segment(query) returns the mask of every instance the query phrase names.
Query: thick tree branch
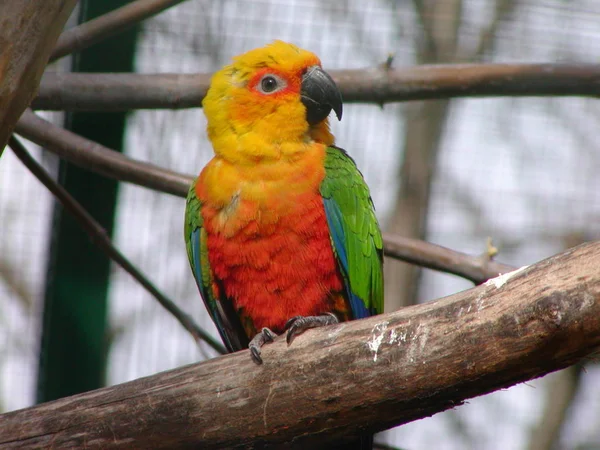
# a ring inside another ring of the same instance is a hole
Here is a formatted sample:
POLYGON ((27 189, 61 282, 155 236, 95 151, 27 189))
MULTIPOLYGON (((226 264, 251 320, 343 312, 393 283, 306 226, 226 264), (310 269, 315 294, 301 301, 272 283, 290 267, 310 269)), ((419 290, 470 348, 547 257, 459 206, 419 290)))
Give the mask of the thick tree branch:
MULTIPOLYGON (((193 180, 192 176, 173 172, 151 164, 134 160, 69 131, 52 124, 27 110, 18 122, 16 130, 19 134, 69 161, 82 167, 122 181, 127 181, 159 191, 185 197, 193 180)), ((433 269, 455 274, 479 284, 490 278, 514 269, 512 267, 491 261, 483 257, 474 257, 426 242, 388 234, 384 238, 385 252, 388 257, 402 260, 433 269)))
POLYGON ((263 348, 264 365, 256 366, 245 351, 133 381, 3 415, 0 419, 0 448, 82 447, 86 445, 116 448, 228 448, 237 446, 292 443, 299 448, 326 447, 328 441, 365 431, 378 431, 460 405, 464 400, 543 375, 580 361, 600 346, 600 242, 585 244, 552 258, 492 280, 483 285, 431 303, 409 307, 401 311, 306 332, 287 347, 283 338, 263 348))
POLYGON ((52 178, 35 160, 27 151, 20 141, 13 136, 9 141, 9 145, 17 157, 38 180, 48 189, 81 226, 95 244, 112 260, 127 272, 163 306, 190 334, 198 344, 202 340, 220 354, 226 353, 225 347, 197 325, 189 315, 181 310, 178 306, 165 295, 144 275, 115 247, 103 228, 62 186, 55 182, 52 178))
MULTIPOLYGON (((385 103, 416 100, 445 99, 458 97, 511 96, 600 96, 600 64, 466 64, 461 65, 426 65, 387 70, 380 68, 357 70, 340 70, 331 72, 347 103, 385 103)), ((38 97, 32 103, 33 109, 83 111, 123 111, 148 108, 166 108, 173 109, 199 107, 208 87, 211 74, 116 74, 54 73, 50 72, 45 74, 42 80, 38 97)))
POLYGON ((0 156, 17 121, 36 93, 41 76, 46 66, 52 47, 76 3, 76 0, 48 0, 44 1, 26 0, 2 2, 0 18, 0 156))
POLYGON ((50 61, 54 61, 73 52, 82 50, 98 42, 124 31, 140 22, 161 12, 168 8, 184 1, 185 0, 137 0, 99 17, 67 30, 61 34, 56 45, 50 57, 50 61))

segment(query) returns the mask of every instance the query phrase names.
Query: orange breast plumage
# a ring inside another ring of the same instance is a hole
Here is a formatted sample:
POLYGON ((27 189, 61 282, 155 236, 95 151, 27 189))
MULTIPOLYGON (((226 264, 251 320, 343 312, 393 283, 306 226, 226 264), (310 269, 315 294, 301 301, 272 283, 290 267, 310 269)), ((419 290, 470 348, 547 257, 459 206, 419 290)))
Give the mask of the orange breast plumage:
POLYGON ((197 187, 197 194, 203 205, 201 210, 208 239, 208 256, 213 275, 223 295, 230 299, 242 318, 249 338, 263 327, 268 327, 277 332, 281 332, 287 320, 297 315, 312 316, 339 309, 342 298, 343 282, 332 247, 323 201, 319 192, 319 186, 324 176, 323 164, 324 150, 320 147, 303 159, 277 168, 278 176, 266 173, 257 173, 261 168, 254 167, 247 173, 239 167, 229 167, 221 163, 209 164, 200 177, 197 187))

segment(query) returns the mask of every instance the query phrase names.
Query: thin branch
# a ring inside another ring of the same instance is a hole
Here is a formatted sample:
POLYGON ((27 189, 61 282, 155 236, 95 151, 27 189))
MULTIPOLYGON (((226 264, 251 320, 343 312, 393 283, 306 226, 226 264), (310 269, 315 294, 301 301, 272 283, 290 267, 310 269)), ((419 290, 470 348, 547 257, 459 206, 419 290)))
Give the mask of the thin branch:
POLYGON ((476 284, 480 284, 501 274, 513 271, 515 267, 493 261, 486 254, 478 257, 469 255, 427 242, 408 238, 394 234, 384 233, 384 252, 386 256, 431 269, 456 275, 469 280, 476 284))
POLYGON ((126 383, 66 398, 0 416, 0 448, 82 448, 85 444, 113 448, 174 448, 220 449, 225 448, 326 448, 330 442, 365 432, 376 432, 458 406, 467 399, 547 374, 587 358, 600 344, 600 242, 590 243, 435 302, 408 307, 396 312, 307 331, 289 346, 280 338, 263 348, 263 366, 254 365, 247 350, 126 383))
POLYGON ((65 31, 61 34, 54 49, 50 57, 50 63, 71 53, 82 50, 94 44, 124 31, 140 22, 186 0, 136 0, 122 7, 89 21, 65 31))
MULTIPOLYGON (((173 172, 151 164, 137 161, 55 125, 39 117, 29 110, 20 118, 16 130, 19 134, 63 158, 79 166, 121 181, 127 181, 159 191, 185 197, 193 180, 192 176, 173 172)), ((487 258, 469 256, 446 248, 418 240, 387 234, 384 238, 385 252, 388 257, 401 260, 433 269, 455 274, 479 284, 502 273, 513 270, 512 267, 491 261, 487 258)))
POLYGON ((40 182, 52 192, 57 199, 89 235, 93 243, 97 245, 104 253, 127 272, 152 295, 156 298, 161 305, 188 331, 197 342, 203 341, 219 353, 227 353, 223 346, 197 325, 190 316, 182 311, 128 260, 113 244, 102 227, 64 188, 54 181, 50 175, 43 169, 27 151, 20 141, 13 136, 9 141, 9 146, 20 160, 40 182))
MULTIPOLYGON (((380 68, 330 71, 340 89, 346 103, 372 103, 383 104, 403 101, 477 97, 540 96, 600 96, 600 64, 465 64, 461 65, 425 65, 389 70, 380 68)), ((56 73, 47 72, 42 79, 38 96, 32 102, 32 109, 82 111, 122 111, 161 108, 174 109, 200 107, 210 81, 211 74, 119 74, 56 73)))
POLYGON ((185 197, 193 179, 192 177, 164 169, 159 166, 131 159, 122 154, 53 124, 37 116, 28 109, 19 120, 15 129, 17 133, 56 154, 60 157, 86 169, 92 170, 105 176, 147 187, 159 191, 185 197))
POLYGON ((34 97, 53 46, 77 1, 75 0, 23 1, 2 1, 0 8, 1 12, 0 27, 0 157, 18 119, 34 97))
POLYGON ((42 79, 38 96, 32 101, 32 109, 86 111, 96 110, 107 111, 122 111, 126 110, 164 108, 175 109, 200 107, 209 85, 211 74, 136 74, 124 73, 120 74, 100 73, 61 73, 47 72, 42 79))

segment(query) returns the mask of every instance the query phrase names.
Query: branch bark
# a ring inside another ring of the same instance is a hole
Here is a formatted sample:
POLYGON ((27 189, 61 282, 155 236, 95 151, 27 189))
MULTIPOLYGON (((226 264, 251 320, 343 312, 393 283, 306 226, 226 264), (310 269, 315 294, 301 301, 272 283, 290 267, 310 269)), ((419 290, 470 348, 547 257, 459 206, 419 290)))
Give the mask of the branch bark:
POLYGON ((51 123, 37 116, 28 109, 20 119, 15 129, 17 133, 76 165, 96 172, 111 178, 130 182, 159 191, 185 197, 193 179, 193 177, 173 172, 156 165, 135 160, 51 123))
POLYGON ((110 448, 195 448, 212 449, 252 445, 326 448, 327 442, 365 431, 379 431, 460 405, 466 399, 537 377, 578 362, 600 346, 600 241, 582 245, 557 256, 497 278, 485 284, 431 303, 409 307, 397 312, 306 332, 288 348, 282 338, 263 348, 264 365, 254 365, 245 351, 126 383, 25 409, 0 416, 0 448, 83 447, 89 445, 110 448))
MULTIPOLYGON (((371 69, 330 71, 347 103, 384 103, 418 100, 444 99, 460 97, 515 96, 600 96, 600 64, 461 64, 457 65, 425 65, 395 69, 375 68, 371 69)), ((126 111, 134 109, 166 108, 171 109, 200 107, 210 80, 210 74, 81 74, 48 72, 42 79, 39 94, 32 104, 33 109, 83 111, 126 111)))
POLYGON ((32 0, 2 1, 0 20, 0 156, 17 121, 35 94, 53 46, 77 1, 75 0, 48 0, 43 2, 32 0))
POLYGON ((513 271, 515 267, 494 261, 486 254, 476 257, 452 250, 430 243, 385 232, 383 236, 384 246, 384 252, 386 256, 409 263, 435 270, 457 275, 467 279, 476 284, 480 284, 499 275, 513 271))
MULTIPOLYGON (((122 181, 126 181, 150 188, 160 192, 168 193, 185 198, 193 180, 192 176, 171 171, 152 164, 137 161, 55 125, 39 117, 27 109, 17 124, 16 131, 22 136, 67 160, 82 167, 122 181)), ((455 274, 479 284, 502 273, 513 270, 513 267, 491 261, 487 258, 471 256, 423 241, 386 234, 384 238, 384 249, 387 256, 433 269, 455 274)))

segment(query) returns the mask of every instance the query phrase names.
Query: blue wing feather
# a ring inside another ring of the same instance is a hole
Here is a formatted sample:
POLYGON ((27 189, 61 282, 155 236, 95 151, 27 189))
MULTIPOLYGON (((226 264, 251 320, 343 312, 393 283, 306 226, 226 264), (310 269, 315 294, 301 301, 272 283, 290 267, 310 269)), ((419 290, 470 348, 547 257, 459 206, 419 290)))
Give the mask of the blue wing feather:
POLYGON ((324 207, 329 228, 333 247, 342 271, 346 291, 350 301, 350 304, 354 318, 359 319, 371 316, 371 312, 366 308, 365 303, 362 299, 352 292, 349 280, 349 273, 348 260, 346 248, 346 238, 341 217, 342 213, 337 203, 331 198, 323 198, 324 207))

